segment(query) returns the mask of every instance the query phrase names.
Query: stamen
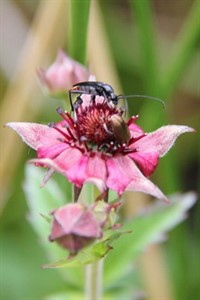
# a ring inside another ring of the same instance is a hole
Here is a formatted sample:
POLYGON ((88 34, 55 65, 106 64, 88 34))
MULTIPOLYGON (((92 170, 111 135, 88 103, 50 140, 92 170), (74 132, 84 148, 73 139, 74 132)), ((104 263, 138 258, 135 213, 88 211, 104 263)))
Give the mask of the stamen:
POLYGON ((133 137, 130 139, 129 144, 130 145, 136 142, 147 135, 147 133, 143 133, 145 134, 142 134, 139 136, 135 138, 133 137))
POLYGON ((123 153, 127 154, 128 153, 132 153, 137 151, 137 149, 136 148, 130 149, 132 148, 124 148, 123 151, 123 153))
POLYGON ((86 142, 83 142, 84 145, 87 151, 89 152, 90 148, 89 150, 88 146, 86 142))
POLYGON ((49 123, 48 126, 55 129, 56 130, 61 134, 68 140, 70 139, 70 135, 69 137, 66 133, 56 126, 56 124, 52 122, 53 123, 49 123))
POLYGON ((48 126, 51 128, 55 128, 55 123, 54 122, 50 122, 49 124, 48 122, 48 126))
POLYGON ((97 146, 97 151, 99 151, 103 153, 104 152, 108 152, 109 154, 109 149, 110 149, 112 148, 108 145, 110 144, 104 143, 97 146))
POLYGON ((115 146, 115 150, 114 148, 115 152, 115 153, 119 153, 123 151, 124 147, 122 145, 119 145, 115 146))
POLYGON ((70 145, 72 147, 74 147, 79 150, 83 153, 85 152, 85 149, 81 147, 80 147, 76 144, 73 142, 71 142, 70 145))
POLYGON ((62 108, 58 107, 60 108, 56 108, 58 109, 56 110, 60 115, 69 125, 69 126, 73 126, 74 122, 74 121, 68 112, 63 112, 62 108))
POLYGON ((71 128, 66 128, 71 138, 75 141, 76 141, 76 139, 70 129, 71 128))
POLYGON ((128 120, 127 124, 128 126, 136 121, 139 117, 139 115, 135 115, 137 116, 133 116, 128 120))
MULTIPOLYGON (((70 114, 66 111, 65 112, 66 117, 67 115, 69 122, 70 120, 71 126, 74 126, 74 121, 70 114)), ((66 121, 67 121, 67 120, 66 119, 66 121)), ((70 124, 69 123, 69 125, 70 125, 70 124)))
POLYGON ((108 152, 109 153, 115 151, 116 151, 116 147, 113 141, 111 141, 108 145, 107 153, 108 152))
POLYGON ((81 136, 80 139, 81 142, 83 142, 87 141, 87 138, 85 136, 81 136))

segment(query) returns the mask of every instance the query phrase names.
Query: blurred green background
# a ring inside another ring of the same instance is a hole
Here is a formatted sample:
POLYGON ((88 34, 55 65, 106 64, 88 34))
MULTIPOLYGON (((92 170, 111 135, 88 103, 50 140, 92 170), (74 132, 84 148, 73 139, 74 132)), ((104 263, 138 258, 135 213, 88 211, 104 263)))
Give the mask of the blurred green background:
MULTIPOLYGON (((165 100, 166 108, 149 99, 128 99, 129 115, 140 114, 138 124, 148 132, 166 124, 188 125, 196 129, 197 133, 185 135, 178 140, 175 147, 161 162, 152 179, 167 194, 192 190, 199 193, 199 155, 200 77, 200 0, 108 0, 92 0, 90 10, 88 10, 90 1, 84 0, 1 0, 1 55, 0 60, 1 98, 1 114, 2 124, 11 121, 31 121, 45 123, 59 120, 55 110, 59 105, 65 105, 63 100, 52 100, 43 94, 36 77, 36 71, 40 66, 47 68, 55 58, 58 49, 62 48, 76 59, 90 67, 97 77, 97 80, 107 82, 113 86, 117 94, 142 94, 159 97, 165 100)), ((36 154, 29 149, 9 129, 1 127, 2 136, 1 149, 1 201, 2 205, 1 224, 1 300, 31 299, 45 299, 46 295, 65 290, 69 286, 56 270, 42 270, 40 266, 48 261, 43 247, 28 220, 28 208, 23 189, 25 162, 36 154)), ((130 299, 181 300, 200 299, 200 254, 200 238, 199 234, 200 222, 200 206, 198 200, 188 214, 188 219, 169 233, 168 238, 162 245, 160 250, 164 258, 164 269, 169 279, 171 298, 153 298, 148 295, 138 295, 130 299)), ((144 289, 143 276, 144 269, 138 262, 139 277, 134 283, 144 289)), ((61 176, 57 175, 57 179, 67 192, 70 187, 61 176)), ((149 272, 156 278, 156 271, 151 266, 149 272)), ((159 286, 160 277, 157 281, 159 286)))

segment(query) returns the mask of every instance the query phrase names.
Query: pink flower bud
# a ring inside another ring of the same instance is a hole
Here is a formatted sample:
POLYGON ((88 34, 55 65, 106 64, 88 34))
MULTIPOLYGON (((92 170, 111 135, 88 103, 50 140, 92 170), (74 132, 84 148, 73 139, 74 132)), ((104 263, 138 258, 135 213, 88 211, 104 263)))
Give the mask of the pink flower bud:
POLYGON ((66 96, 66 92, 75 84, 82 81, 87 81, 89 77, 89 73, 87 69, 83 66, 77 62, 70 58, 61 50, 60 50, 57 55, 55 62, 46 70, 40 68, 38 71, 38 75, 41 82, 43 86, 50 95, 58 97, 63 95, 66 96))
POLYGON ((80 250, 89 244, 97 238, 100 238, 102 235, 102 231, 98 220, 95 216, 93 212, 88 208, 83 205, 76 203, 68 204, 60 208, 55 210, 52 214, 54 219, 53 220, 51 234, 49 238, 50 241, 56 241, 63 247, 69 250, 73 254, 77 253, 80 250))

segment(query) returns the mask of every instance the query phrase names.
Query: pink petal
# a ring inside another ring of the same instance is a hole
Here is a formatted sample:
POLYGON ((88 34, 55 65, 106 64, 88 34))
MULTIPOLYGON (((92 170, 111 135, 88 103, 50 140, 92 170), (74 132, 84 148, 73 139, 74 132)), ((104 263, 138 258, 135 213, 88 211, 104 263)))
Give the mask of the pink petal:
POLYGON ((76 234, 77 235, 88 237, 100 237, 102 234, 101 230, 100 225, 92 212, 88 210, 89 211, 85 211, 77 221, 73 229, 72 228, 72 233, 76 234))
POLYGON ((101 157, 96 154, 90 157, 83 154, 76 148, 70 148, 65 150, 62 154, 57 157, 54 161, 58 166, 57 170, 63 169, 62 173, 64 173, 68 179, 79 187, 81 187, 84 182, 90 183, 94 183, 98 187, 100 191, 104 191, 106 189, 106 185, 105 185, 107 174, 105 162, 101 157))
POLYGON ((97 186, 100 191, 104 192, 106 188, 105 181, 106 183, 107 172, 105 162, 100 156, 96 155, 89 157, 85 155, 79 150, 77 148, 69 147, 56 157, 57 158, 52 159, 48 157, 44 158, 33 159, 28 162, 33 163, 39 166, 52 168, 52 169, 65 175, 67 179, 75 184, 80 188, 84 182, 90 183, 89 182, 93 183, 97 186))
POLYGON ((160 157, 164 156, 169 150, 173 145, 178 136, 186 132, 194 132, 194 129, 187 126, 169 125, 168 126, 164 126, 153 132, 148 134, 144 137, 134 143, 134 147, 137 148, 138 153, 139 152, 146 152, 144 153, 153 152, 158 152, 160 157))
POLYGON ((134 164, 132 160, 132 159, 127 156, 118 156, 114 157, 108 158, 106 164, 107 164, 108 172, 107 184, 108 188, 110 188, 114 190, 120 195, 123 193, 127 186, 132 180, 133 175, 131 171, 130 164, 134 164))
POLYGON ((143 175, 131 159, 127 156, 116 156, 118 157, 108 159, 107 163, 109 175, 108 177, 107 184, 108 187, 114 190, 120 195, 122 194, 124 190, 134 191, 138 191, 146 193, 163 200, 168 202, 166 196, 149 180, 143 175))
POLYGON ((107 172, 105 160, 100 157, 101 156, 97 155, 97 154, 89 158, 87 168, 87 177, 86 182, 90 182, 95 184, 102 193, 106 188, 106 186, 105 184, 107 176, 107 172))
POLYGON ((138 172, 136 175, 135 179, 127 186, 126 190, 129 191, 136 191, 143 192, 147 194, 151 195, 156 198, 160 199, 166 202, 167 203, 169 203, 169 201, 167 197, 162 193, 162 191, 141 173, 138 172))
POLYGON ((77 204, 69 204, 56 210, 55 211, 53 214, 55 219, 60 226, 54 227, 52 229, 52 235, 54 238, 54 239, 59 237, 63 235, 64 234, 70 234, 72 231, 75 225, 75 224, 81 216, 83 214, 84 208, 81 204, 75 203, 77 204))
POLYGON ((56 131, 56 130, 45 125, 42 125, 35 123, 15 122, 10 122, 12 123, 7 123, 6 126, 10 127, 18 133, 24 142, 32 148, 36 150, 40 147, 49 147, 56 144, 61 143, 58 139, 63 137, 62 136, 62 135, 56 131))
POLYGON ((38 158, 52 158, 52 159, 56 157, 69 147, 69 145, 65 143, 59 143, 61 142, 57 143, 56 144, 49 147, 41 148, 38 149, 38 158))
POLYGON ((52 226, 52 232, 51 234, 54 239, 68 234, 74 234, 87 237, 100 237, 101 235, 101 231, 100 226, 97 220, 92 212, 81 204, 76 203, 74 204, 68 204, 58 209, 54 212, 53 213, 54 217, 57 222, 56 226, 52 226))
MULTIPOLYGON (((32 159, 27 162, 29 163, 37 165, 35 166, 48 167, 50 169, 52 169, 60 173, 64 174, 64 170, 63 169, 59 167, 59 165, 55 163, 55 160, 48 158, 38 158, 40 159, 35 158, 37 159, 32 159)), ((46 183, 46 179, 44 177, 44 184, 46 183)), ((42 181, 42 185, 43 187, 43 183, 42 181)), ((53 172, 52 170, 51 172, 53 172)))
POLYGON ((62 169, 64 173, 65 172, 70 169, 74 167, 82 158, 83 157, 83 153, 78 149, 74 147, 68 147, 67 149, 62 152, 59 156, 54 159, 55 163, 60 167, 58 168, 62 169))
POLYGON ((141 127, 134 123, 131 123, 128 127, 131 132, 131 135, 134 139, 135 138, 141 135, 142 134, 144 134, 144 132, 141 127))
POLYGON ((66 177, 67 177, 69 181, 70 181, 77 185, 75 186, 81 187, 86 179, 87 177, 87 169, 88 159, 90 159, 86 156, 82 155, 82 156, 78 162, 72 165, 72 167, 66 171, 66 177))
POLYGON ((44 165, 50 168, 52 168, 56 171, 66 175, 66 171, 71 168, 81 159, 83 155, 81 151, 76 148, 70 147, 68 147, 68 148, 61 153, 61 154, 54 159, 47 158, 43 158, 33 159, 28 162, 33 163, 34 163, 38 165, 44 166, 44 165))
POLYGON ((130 157, 135 161, 139 168, 145 176, 149 176, 153 173, 155 169, 158 164, 159 158, 159 156, 157 152, 147 153, 138 152, 135 152, 128 154, 129 156, 130 157))

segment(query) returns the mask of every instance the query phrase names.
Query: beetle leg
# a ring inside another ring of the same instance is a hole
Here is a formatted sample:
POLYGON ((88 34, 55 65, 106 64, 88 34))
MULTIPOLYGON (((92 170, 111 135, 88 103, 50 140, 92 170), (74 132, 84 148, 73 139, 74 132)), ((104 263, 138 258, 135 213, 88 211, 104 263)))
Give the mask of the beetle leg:
POLYGON ((71 94, 73 93, 70 91, 69 91, 69 97, 71 108, 72 112, 74 110, 73 107, 71 94))
POLYGON ((91 100, 94 104, 95 103, 96 95, 97 94, 93 93, 91 95, 91 100))
POLYGON ((79 95, 73 105, 73 110, 76 110, 83 102, 82 97, 81 99, 81 95, 79 95))

